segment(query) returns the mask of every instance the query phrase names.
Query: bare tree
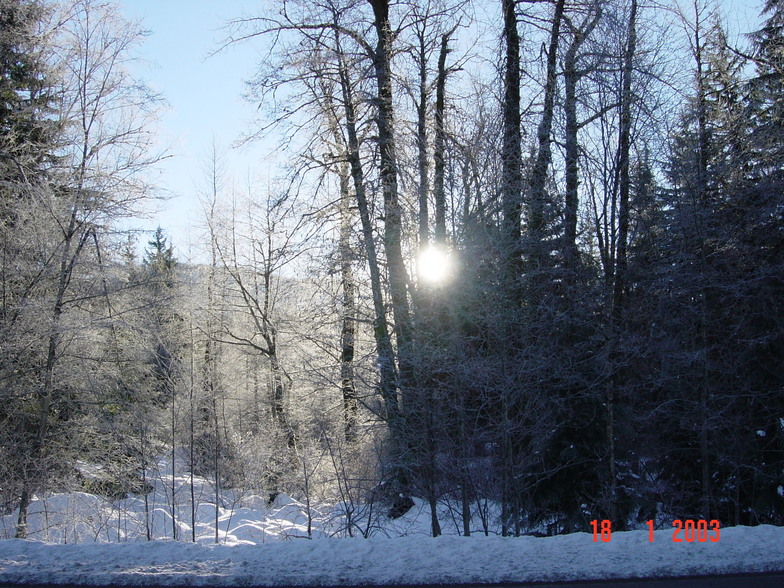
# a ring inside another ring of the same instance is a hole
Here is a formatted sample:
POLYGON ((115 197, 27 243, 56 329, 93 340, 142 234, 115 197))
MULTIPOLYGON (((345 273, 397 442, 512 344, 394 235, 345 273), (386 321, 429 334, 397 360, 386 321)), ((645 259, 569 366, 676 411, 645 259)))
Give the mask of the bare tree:
POLYGON ((297 197, 284 191, 269 191, 260 198, 254 195, 253 188, 249 188, 249 195, 243 206, 238 206, 235 200, 225 217, 211 220, 210 229, 217 259, 230 284, 226 299, 221 302, 232 319, 221 323, 214 341, 251 352, 266 362, 271 423, 284 440, 284 453, 288 456, 269 464, 269 479, 271 498, 279 492, 280 474, 294 459, 293 449, 296 443, 295 424, 291 418, 289 401, 292 379, 282 363, 278 329, 283 318, 278 304, 284 291, 281 285, 284 270, 297 263, 308 245, 308 236, 304 230, 305 220, 297 211, 297 197))
MULTIPOLYGON (((115 6, 80 0, 69 6, 57 33, 58 55, 62 61, 63 86, 57 115, 63 126, 63 149, 62 167, 57 171, 58 187, 41 194, 40 207, 57 230, 48 259, 52 272, 52 296, 48 302, 48 335, 41 372, 41 385, 35 394, 37 406, 37 431, 31 442, 31 460, 34 464, 41 458, 50 437, 51 414, 58 395, 57 368, 68 340, 63 337, 63 318, 85 292, 77 293, 80 260, 93 241, 104 232, 113 219, 133 212, 137 203, 149 194, 142 172, 159 159, 152 147, 151 127, 158 98, 130 76, 123 66, 142 37, 138 24, 124 21, 115 6)), ((28 478, 21 493, 17 536, 24 537, 26 533, 26 515, 32 494, 41 482, 28 478)))
POLYGON ((578 226, 579 192, 579 181, 578 172, 579 150, 578 131, 585 123, 578 122, 578 85, 591 69, 591 65, 586 64, 581 50, 586 40, 590 38, 602 15, 602 8, 600 2, 593 2, 587 8, 585 17, 579 25, 574 25, 572 18, 568 21, 571 40, 565 52, 563 62, 564 90, 565 138, 565 187, 564 228, 562 254, 566 268, 574 271, 578 258, 577 230, 578 226))

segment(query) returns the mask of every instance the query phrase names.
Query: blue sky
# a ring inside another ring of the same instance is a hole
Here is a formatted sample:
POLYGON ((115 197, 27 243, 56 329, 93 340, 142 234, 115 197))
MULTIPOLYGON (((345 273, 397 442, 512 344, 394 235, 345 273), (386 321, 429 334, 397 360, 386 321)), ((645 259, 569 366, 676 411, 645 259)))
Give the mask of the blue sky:
MULTIPOLYGON (((139 18, 150 33, 140 48, 140 74, 149 85, 166 99, 168 106, 162 113, 158 129, 161 143, 171 155, 161 166, 161 175, 155 180, 169 195, 169 200, 156 206, 161 210, 152 213, 152 218, 138 221, 135 226, 151 231, 159 224, 170 234, 180 257, 189 257, 189 242, 199 240, 202 212, 196 194, 205 174, 202 162, 208 152, 214 136, 218 145, 228 149, 247 129, 255 108, 242 98, 244 81, 252 75, 257 58, 257 50, 253 43, 230 47, 213 56, 225 34, 220 28, 228 21, 252 10, 258 2, 243 0, 203 1, 171 0, 125 0, 122 4, 127 18, 139 18)), ((261 145, 252 145, 248 148, 230 151, 231 170, 241 175, 265 156, 261 145)), ((142 247, 147 241, 143 236, 140 240, 142 247)))
MULTIPOLYGON (((152 232, 159 224, 170 234, 180 259, 187 259, 196 255, 195 246, 201 238, 202 213, 197 196, 197 187, 204 177, 202 161, 208 151, 214 136, 218 144, 228 149, 249 127, 256 108, 243 99, 244 83, 252 74, 259 57, 261 40, 230 47, 211 57, 225 35, 221 29, 230 19, 253 13, 274 0, 126 0, 121 3, 128 18, 140 18, 150 34, 141 47, 140 56, 144 61, 139 72, 149 84, 167 99, 170 107, 162 113, 159 130, 162 145, 173 155, 161 167, 161 175, 155 181, 172 196, 148 219, 139 220, 135 226, 152 232)), ((236 178, 246 177, 250 171, 266 173, 275 168, 263 145, 253 144, 228 154, 229 170, 236 178)), ((720 0, 728 26, 736 31, 749 31, 758 20, 760 0, 720 0)), ((493 10, 498 0, 488 0, 489 10, 493 10)), ((681 5, 688 6, 692 0, 680 0, 681 5)), ((141 237, 140 246, 146 245, 146 238, 141 237)))

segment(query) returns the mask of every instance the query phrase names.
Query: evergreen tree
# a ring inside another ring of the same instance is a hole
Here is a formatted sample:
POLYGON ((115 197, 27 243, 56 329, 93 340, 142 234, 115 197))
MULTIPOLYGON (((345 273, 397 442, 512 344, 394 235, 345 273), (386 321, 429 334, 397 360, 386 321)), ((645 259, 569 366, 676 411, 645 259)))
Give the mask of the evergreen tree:
MULTIPOLYGON (((772 58, 761 60, 758 75, 745 85, 741 77, 743 62, 728 48, 721 28, 715 22, 706 34, 696 94, 683 116, 681 130, 674 139, 670 175, 673 187, 665 199, 664 254, 658 275, 667 277, 666 286, 656 289, 660 311, 655 324, 667 334, 658 349, 662 369, 658 379, 662 395, 652 401, 667 399, 671 407, 664 413, 671 435, 662 441, 658 463, 674 515, 712 517, 741 524, 780 523, 784 514, 784 503, 775 491, 782 482, 781 465, 784 460, 780 415, 782 410, 782 376, 770 367, 784 351, 782 260, 781 202, 781 110, 775 69, 765 69, 772 58)), ((781 29, 768 24, 756 37, 758 55, 767 55, 781 29)))
MULTIPOLYGON (((47 49, 39 34, 45 15, 44 5, 37 0, 0 0, 0 174, 5 201, 10 180, 22 184, 32 183, 44 162, 52 151, 52 143, 55 138, 56 124, 48 117, 51 113, 52 94, 46 57, 47 49)), ((3 216, 7 216, 10 212, 4 209, 3 216)))
POLYGON ((155 291, 163 292, 170 290, 174 287, 175 269, 177 264, 174 254, 173 246, 169 244, 167 238, 161 226, 157 227, 152 240, 148 241, 148 247, 145 251, 143 263, 147 271, 151 286, 155 291))
POLYGON ((177 295, 175 270, 177 263, 172 245, 170 245, 163 229, 158 227, 145 250, 143 264, 145 270, 144 281, 146 293, 146 304, 150 310, 148 327, 152 350, 151 361, 157 399, 161 402, 167 402, 173 398, 177 376, 182 355, 182 345, 177 342, 181 339, 180 328, 183 320, 174 306, 177 295))

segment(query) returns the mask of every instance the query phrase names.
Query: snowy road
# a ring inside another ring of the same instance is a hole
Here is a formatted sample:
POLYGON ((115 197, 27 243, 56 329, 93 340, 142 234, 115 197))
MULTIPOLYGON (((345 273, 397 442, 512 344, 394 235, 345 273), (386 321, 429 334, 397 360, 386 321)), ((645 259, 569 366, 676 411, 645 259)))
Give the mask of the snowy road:
MULTIPOLYGON (((769 574, 742 574, 723 576, 709 576, 685 578, 621 580, 602 580, 552 583, 494 584, 465 584, 462 588, 596 588, 600 586, 613 586, 619 588, 740 588, 748 587, 759 588, 779 588, 784 586, 784 573, 773 573, 769 574)), ((53 584, 0 584, 0 588, 44 588, 53 584)), ((117 585, 107 586, 98 586, 90 584, 68 584, 57 586, 62 588, 117 588, 117 585)), ((427 585, 405 586, 398 585, 394 588, 440 588, 440 585, 427 585)), ((144 585, 145 588, 171 588, 165 585, 156 586, 144 585)), ((264 588, 266 587, 250 587, 244 588, 264 588)), ((337 587, 321 587, 325 588, 339 588, 337 587)), ((363 588, 372 588, 371 585, 363 588)))
MULTIPOLYGON (((784 574, 776 573, 769 574, 743 574, 723 576, 711 576, 684 578, 655 579, 617 580, 600 580, 584 582, 532 583, 517 585, 521 587, 554 588, 596 588, 600 586, 613 586, 620 588, 736 588, 750 587, 757 588, 781 588, 784 584, 784 574)), ((517 588, 508 585, 504 588, 517 588)))

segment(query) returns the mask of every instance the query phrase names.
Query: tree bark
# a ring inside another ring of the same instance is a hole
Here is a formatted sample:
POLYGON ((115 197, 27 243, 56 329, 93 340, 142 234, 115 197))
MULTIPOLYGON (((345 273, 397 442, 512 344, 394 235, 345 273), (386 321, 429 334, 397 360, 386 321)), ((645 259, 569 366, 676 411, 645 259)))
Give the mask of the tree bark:
POLYGON ((454 29, 442 35, 438 63, 438 71, 436 85, 435 132, 434 145, 434 190, 435 212, 435 243, 442 245, 446 245, 446 200, 444 186, 445 154, 446 133, 444 117, 445 113, 445 89, 448 72, 446 65, 446 58, 449 52, 448 46, 450 37, 454 29))
POLYGON ((565 181, 566 189, 565 198, 563 248, 562 253, 565 267, 570 271, 575 268, 579 254, 576 241, 577 230, 578 189, 579 185, 578 170, 579 147, 577 135, 578 131, 576 90, 579 77, 576 68, 577 49, 579 45, 577 32, 574 41, 567 52, 564 61, 564 109, 566 122, 565 145, 565 181))
POLYGON ((534 272, 535 276, 545 268, 547 255, 545 240, 546 221, 545 212, 547 198, 546 191, 546 180, 552 158, 551 145, 551 137, 554 112, 557 73, 556 68, 561 25, 565 6, 565 0, 557 0, 552 22, 547 56, 546 77, 542 117, 537 129, 537 155, 529 179, 530 200, 528 208, 527 247, 529 269, 534 272))
MULTIPOLYGON (((372 57, 377 87, 376 104, 377 110, 375 119, 378 132, 379 160, 379 174, 384 204, 384 243, 388 272, 388 281, 394 321, 394 330, 397 346, 398 388, 404 403, 415 381, 415 377, 412 359, 413 347, 413 333, 408 296, 408 286, 409 280, 402 251, 402 213, 399 201, 397 176, 398 170, 394 134, 394 118, 392 94, 391 50, 392 34, 389 17, 389 0, 369 0, 374 14, 374 26, 378 40, 372 57)), ((409 482, 404 463, 412 441, 403 429, 406 420, 400 419, 394 451, 392 477, 392 494, 394 502, 389 516, 401 514, 410 508, 409 482)))
POLYGON ((394 117, 392 95, 392 79, 390 53, 392 37, 389 18, 389 0, 369 0, 374 13, 374 25, 377 36, 377 42, 373 57, 377 89, 377 122, 379 153, 379 169, 384 205, 384 244, 387 261, 389 285, 394 321, 394 327, 398 348, 398 359, 400 386, 403 391, 412 378, 408 357, 412 338, 412 331, 407 286, 409 281, 402 252, 402 218, 398 192, 397 171, 397 160, 394 136, 394 117))
POLYGON ((618 158, 618 191, 619 197, 618 220, 618 234, 612 307, 614 314, 620 313, 625 284, 628 261, 627 254, 629 223, 630 165, 630 144, 632 120, 631 115, 632 92, 631 86, 636 46, 636 32, 637 0, 631 0, 631 4, 628 25, 628 36, 622 69, 622 91, 620 99, 620 116, 618 158))
POLYGON ((429 207, 428 203, 429 181, 427 166, 427 69, 426 42, 424 30, 418 31, 419 52, 417 57, 419 61, 419 96, 416 104, 417 116, 417 152, 419 177, 418 196, 419 200, 418 231, 418 245, 420 252, 429 244, 429 207))
MULTIPOLYGON (((699 326, 702 351, 703 373, 700 384, 700 423, 699 440, 701 471, 701 507, 703 519, 711 519, 711 488, 709 442, 708 433, 710 383, 711 378, 709 342, 709 301, 712 297, 703 283, 699 304, 701 314, 699 326)), ((693 47, 696 69, 697 101, 697 146, 696 197, 698 210, 708 206, 708 155, 710 148, 710 134, 707 121, 707 92, 704 69, 703 47, 701 13, 698 0, 693 0, 694 14, 693 47)), ((707 248, 702 230, 698 228, 699 250, 701 271, 704 272, 708 269, 707 248)))
POLYGON ((503 227, 502 236, 506 252, 504 268, 507 296, 513 299, 517 299, 515 283, 519 280, 521 255, 520 241, 521 237, 522 176, 521 126, 520 103, 520 40, 518 32, 514 0, 502 0, 504 23, 503 35, 506 47, 506 55, 504 74, 503 129, 501 193, 503 212, 503 227))
POLYGON ((385 407, 385 417, 391 433, 393 445, 397 443, 401 435, 401 417, 396 384, 397 377, 394 352, 389 331, 384 302, 380 271, 374 238, 369 206, 365 189, 364 173, 360 156, 353 93, 348 75, 338 41, 337 48, 339 63, 338 67, 343 103, 347 141, 347 153, 362 229, 363 240, 368 262, 375 319, 374 324, 374 336, 379 367, 380 391, 385 407))
POLYGON ((573 32, 573 39, 564 56, 564 94, 565 134, 565 181, 566 191, 565 196, 564 227, 562 255, 566 269, 570 271, 575 270, 578 263, 579 253, 577 245, 577 234, 579 198, 578 192, 579 184, 579 153, 578 132, 580 127, 577 117, 577 86, 586 72, 577 68, 581 46, 598 24, 601 13, 600 7, 592 6, 593 15, 588 17, 586 22, 573 32))
POLYGON ((339 242, 341 266, 341 282, 343 294, 342 303, 343 315, 341 319, 341 384, 344 412, 344 436, 346 441, 350 443, 356 440, 356 432, 358 409, 354 378, 355 322, 356 318, 355 285, 350 247, 350 239, 352 218, 350 207, 349 173, 347 163, 341 163, 339 172, 340 192, 340 233, 339 242))
POLYGON ((628 36, 622 67, 622 87, 620 99, 620 116, 618 158, 618 178, 617 182, 619 198, 618 217, 618 234, 615 261, 615 270, 610 315, 610 331, 608 341, 608 363, 607 386, 605 394, 606 420, 607 470, 609 490, 609 516, 611 520, 616 521, 617 489, 615 454, 615 358, 617 343, 616 338, 621 325, 623 297, 625 290, 625 279, 627 268, 627 243, 628 239, 630 178, 629 170, 631 127, 632 123, 631 112, 632 95, 631 86, 636 45, 637 0, 631 0, 628 24, 628 36))

